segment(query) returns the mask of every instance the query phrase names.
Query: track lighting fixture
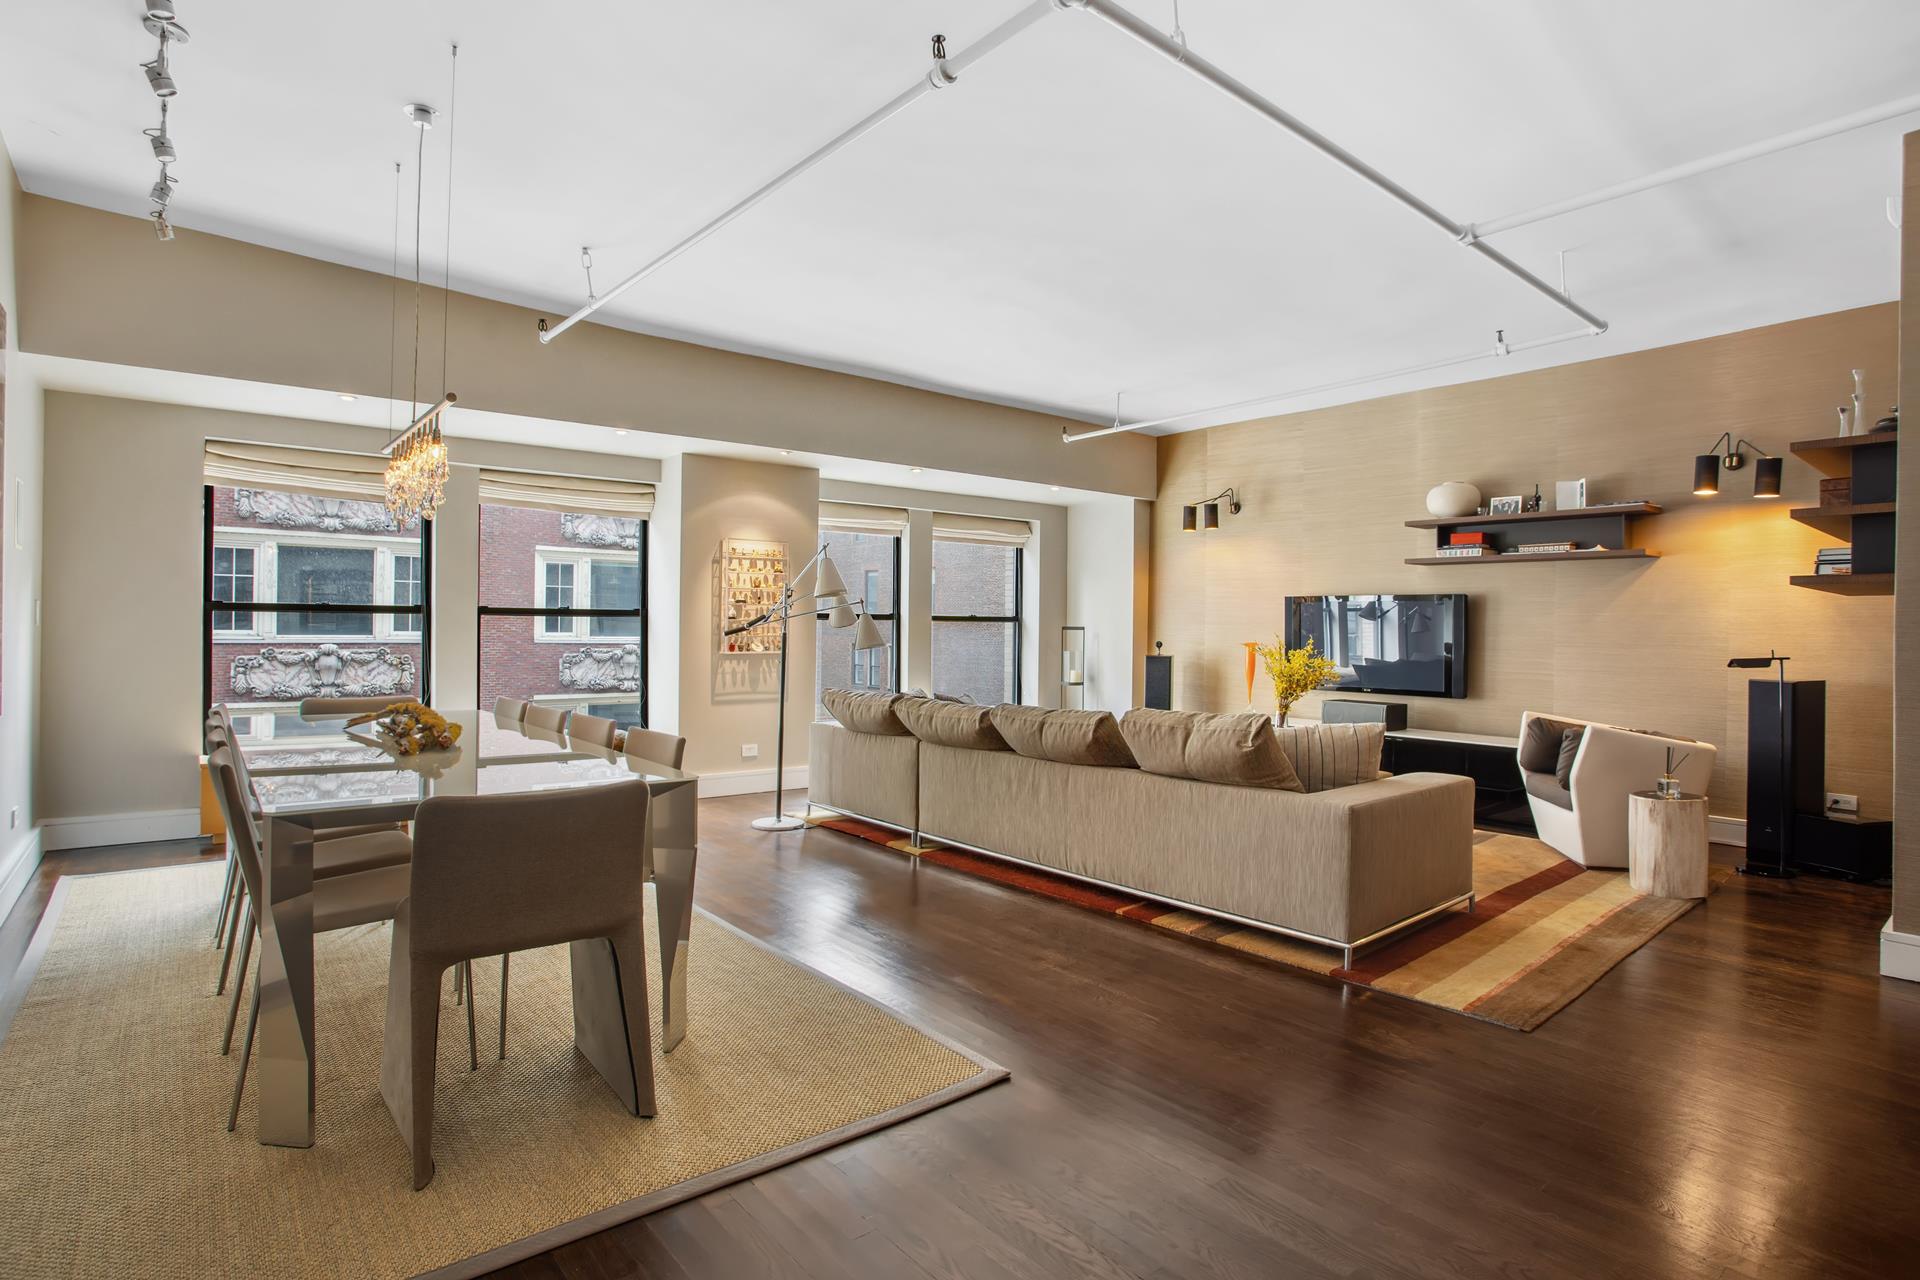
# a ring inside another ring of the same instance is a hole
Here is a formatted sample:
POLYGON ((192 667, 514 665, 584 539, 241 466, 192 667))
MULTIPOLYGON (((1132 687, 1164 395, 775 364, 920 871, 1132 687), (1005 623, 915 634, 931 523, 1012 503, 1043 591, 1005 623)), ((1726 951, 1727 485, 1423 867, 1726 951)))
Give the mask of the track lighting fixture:
POLYGON ((147 216, 153 220, 156 238, 161 241, 170 241, 174 239, 174 230, 168 220, 164 209, 156 209, 147 216))
POLYGON ((168 119, 169 103, 164 98, 161 103, 161 118, 159 126, 142 131, 149 137, 154 159, 164 166, 177 161, 177 152, 168 130, 168 119))
POLYGON ((189 36, 185 28, 178 23, 176 6, 169 0, 145 0, 142 26, 158 38, 158 49, 154 60, 141 64, 151 90, 160 100, 161 114, 159 126, 142 130, 149 141, 153 157, 160 167, 159 177, 149 190, 148 197, 157 207, 147 215, 153 220, 157 240, 168 241, 175 237, 166 213, 177 181, 170 174, 168 166, 178 161, 178 152, 168 128, 169 100, 178 94, 178 86, 172 76, 168 56, 170 43, 187 43, 189 36))
POLYGON ((178 88, 163 57, 142 65, 152 92, 158 97, 164 100, 170 98, 178 93, 178 88))
POLYGON ((145 6, 147 19, 161 22, 172 22, 176 17, 176 10, 173 4, 166 0, 146 0, 145 6))
POLYGON ((178 181, 171 177, 163 166, 159 177, 150 189, 148 198, 164 208, 170 202, 172 194, 172 188, 178 181))

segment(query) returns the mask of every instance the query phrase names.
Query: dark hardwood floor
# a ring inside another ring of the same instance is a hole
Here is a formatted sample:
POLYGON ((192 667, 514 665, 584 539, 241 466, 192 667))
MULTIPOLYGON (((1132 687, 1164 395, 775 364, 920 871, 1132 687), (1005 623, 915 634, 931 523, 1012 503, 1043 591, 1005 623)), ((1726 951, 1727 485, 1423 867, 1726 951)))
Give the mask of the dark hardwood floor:
MULTIPOLYGON (((612 1280, 616 1277, 1139 1277, 1701 1277, 1707 1280, 1920 1277, 1920 987, 1876 977, 1877 933, 1888 915, 1888 892, 1808 878, 1786 883, 1735 879, 1530 1035, 1256 961, 909 860, 829 830, 767 837, 746 827, 765 797, 705 801, 698 901, 710 911, 1011 1068, 1012 1082, 894 1128, 539 1257, 501 1274, 528 1280, 612 1280)), ((181 845, 55 855, 0 932, 0 976, 10 975, 57 875, 194 857, 181 845)))

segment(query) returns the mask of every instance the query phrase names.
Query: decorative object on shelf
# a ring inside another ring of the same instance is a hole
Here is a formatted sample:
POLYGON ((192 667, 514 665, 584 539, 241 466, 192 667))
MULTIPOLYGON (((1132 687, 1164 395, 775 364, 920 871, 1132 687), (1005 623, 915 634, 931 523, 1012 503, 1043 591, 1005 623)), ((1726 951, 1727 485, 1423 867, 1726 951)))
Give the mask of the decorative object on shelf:
POLYGON ((1239 514, 1243 508, 1233 488, 1229 487, 1213 497, 1198 504, 1185 505, 1182 509, 1182 528, 1184 532, 1218 530, 1221 500, 1226 500, 1228 514, 1239 514))
POLYGON ((1540 485, 1536 482, 1533 494, 1526 500, 1524 511, 1530 513, 1540 512, 1543 508, 1543 497, 1540 485))
POLYGON ((1898 405, 1889 408, 1889 416, 1879 419, 1873 429, 1873 434, 1889 433, 1896 432, 1898 428, 1898 405))
POLYGON ((1277 708, 1274 722, 1283 728, 1291 707, 1299 698, 1341 678, 1340 670, 1333 661, 1317 653, 1311 638, 1305 646, 1288 650, 1282 637, 1277 636, 1274 645, 1255 645, 1274 688, 1277 708))
POLYGON ((1820 482, 1820 503, 1821 507, 1848 506, 1851 502, 1852 480, 1850 476, 1822 478, 1820 482))
POLYGON ((1585 478, 1572 481, 1556 481, 1556 510, 1564 511, 1583 509, 1588 505, 1587 482, 1585 478))
MULTIPOLYGON (((783 814, 784 774, 784 732, 788 679, 788 630, 794 616, 824 618, 833 629, 854 628, 853 649, 857 652, 885 649, 886 640, 868 612, 869 601, 851 599, 840 573, 822 545, 789 582, 784 576, 785 544, 760 544, 778 547, 781 579, 776 593, 760 612, 724 629, 725 638, 756 634, 771 626, 778 629, 777 639, 769 651, 779 653, 779 669, 774 801, 771 816, 752 821, 753 828, 764 831, 790 831, 806 827, 804 818, 783 814), (809 595, 797 594, 792 583, 805 580, 809 572, 813 573, 813 592, 809 595)), ((742 570, 751 576, 770 580, 775 570, 764 565, 758 570, 742 570)), ((749 590, 764 592, 774 588, 764 585, 749 590)), ((728 540, 729 548, 739 540, 728 540)))
POLYGON ((1693 487, 1694 496, 1717 496, 1720 490, 1719 481, 1721 468, 1731 471, 1742 469, 1746 462, 1745 449, 1759 455, 1755 465, 1753 497, 1771 498, 1780 496, 1783 471, 1783 459, 1770 454, 1759 446, 1743 438, 1736 442, 1729 432, 1723 432, 1706 453, 1695 456, 1693 487))
POLYGON ((1683 788, 1675 774, 1680 765, 1691 756, 1691 752, 1683 752, 1676 757, 1676 748, 1669 746, 1666 750, 1666 762, 1663 774, 1656 782, 1655 794, 1664 799, 1677 799, 1683 795, 1683 788))
POLYGON ((1061 659, 1062 706, 1084 710, 1087 661, 1086 656, 1086 627, 1078 625, 1062 626, 1061 659))
POLYGON ((1528 555, 1545 554, 1567 554, 1579 549, 1573 541, 1539 541, 1518 543, 1514 550, 1516 554, 1528 555))
POLYGON ((366 714, 350 720, 347 727, 370 724, 381 740, 399 756, 413 756, 425 751, 445 751, 453 749, 461 734, 462 726, 445 718, 419 702, 410 700, 396 703, 381 711, 366 714))
MULTIPOLYGON (((403 526, 416 519, 432 520, 441 505, 448 476, 448 453, 441 426, 443 412, 457 402, 457 397, 446 385, 451 292, 443 280, 442 359, 443 395, 382 448, 389 458, 384 477, 386 508, 397 524, 403 526)), ((424 208, 424 146, 426 133, 433 128, 439 112, 423 103, 405 103, 401 108, 410 125, 416 129, 416 205, 413 369, 409 400, 410 409, 419 403, 419 339, 422 292, 421 232, 424 208)), ((448 248, 443 266, 450 282, 453 156, 450 144, 448 155, 448 185, 446 211, 448 248)), ((452 65, 457 74, 457 44, 451 47, 452 65)))
POLYGON ((1494 548, 1484 543, 1475 544, 1451 544, 1444 547, 1436 548, 1436 555, 1450 559, 1467 559, 1489 557, 1499 554, 1494 548))
MULTIPOLYGON (((1788 685, 1784 678, 1785 663, 1791 659, 1771 650, 1766 657, 1738 657, 1727 660, 1729 669, 1764 669, 1777 665, 1777 737, 1772 740, 1778 748, 1780 771, 1777 796, 1781 805, 1789 807, 1792 788, 1789 776, 1791 754, 1788 750, 1788 685)), ((1770 865, 1750 858, 1737 868, 1741 874, 1778 878, 1793 878, 1797 873, 1788 865, 1792 850, 1791 822, 1781 823, 1776 861, 1770 865)), ((1750 813, 1749 848, 1758 844, 1751 829, 1753 817, 1750 813)), ((1753 726, 1749 726, 1749 742, 1754 742, 1753 726)))
POLYGON ((1853 548, 1849 546, 1830 548, 1822 548, 1816 554, 1816 562, 1815 573, 1821 575, 1851 575, 1853 562, 1853 548))
POLYGON ((1849 409, 1846 405, 1836 406, 1837 422, 1837 437, 1843 438, 1852 434, 1851 429, 1849 409))
MULTIPOLYGON (((771 611, 778 605, 787 587, 787 551, 784 543, 729 538, 723 543, 719 564, 719 595, 722 623, 717 651, 729 655, 773 653, 783 651, 785 630, 771 611), (758 626, 736 627, 739 622, 756 615, 767 615, 758 626)), ((829 560, 826 571, 838 575, 829 560)), ((844 594, 844 585, 835 585, 840 594, 844 594)))
POLYGON ((1853 433, 1859 435, 1868 434, 1864 385, 1865 371, 1861 369, 1852 369, 1853 387, 1851 398, 1851 420, 1853 433))
POLYGON ((1462 481, 1450 481, 1436 485, 1426 494, 1426 507, 1431 515, 1441 518, 1450 518, 1474 515, 1480 510, 1481 492, 1475 485, 1462 481))
POLYGON ((1496 497, 1490 500, 1488 511, 1490 516, 1497 517, 1523 514, 1524 498, 1518 495, 1496 497))

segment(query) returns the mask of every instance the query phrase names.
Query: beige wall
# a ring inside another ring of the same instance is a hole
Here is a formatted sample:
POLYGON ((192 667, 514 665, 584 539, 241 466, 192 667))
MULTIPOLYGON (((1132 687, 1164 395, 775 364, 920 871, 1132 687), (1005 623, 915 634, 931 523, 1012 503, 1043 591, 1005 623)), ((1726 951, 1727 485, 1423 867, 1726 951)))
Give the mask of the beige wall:
POLYGON ((1829 435, 1855 366, 1867 369, 1869 405, 1887 406, 1895 395, 1896 308, 1882 305, 1613 358, 1163 438, 1153 536, 1152 632, 1175 658, 1176 705, 1228 711, 1244 703, 1242 642, 1270 638, 1281 627, 1283 596, 1340 592, 1467 592, 1472 597, 1470 698, 1410 700, 1414 726, 1514 734, 1525 708, 1681 733, 1719 746, 1711 806, 1716 815, 1744 815, 1745 674, 1726 670, 1728 656, 1777 650, 1793 657, 1791 676, 1829 681, 1828 787, 1860 795, 1863 814, 1885 817, 1891 808, 1892 600, 1843 597, 1788 586, 1789 574, 1810 572, 1816 549, 1831 541, 1789 519, 1785 507, 1817 503, 1817 472, 1789 458, 1782 502, 1751 499, 1751 470, 1730 474, 1717 500, 1690 496, 1691 460, 1725 429, 1783 455, 1790 441, 1829 435), (1425 515, 1424 493, 1441 480, 1471 480, 1487 495, 1521 493, 1584 475, 1595 498, 1651 498, 1668 512, 1638 525, 1638 538, 1663 556, 1655 561, 1408 567, 1404 558, 1431 554, 1433 534, 1403 524, 1425 515), (1246 506, 1213 534, 1182 534, 1179 508, 1232 484, 1246 506))
MULTIPOLYGON (((1079 502, 1069 509, 1069 559, 1066 622, 1086 627, 1085 707, 1120 714, 1143 703, 1144 655, 1150 651, 1148 586, 1153 503, 1123 498, 1102 498, 1079 502)), ((1049 652, 1048 678, 1057 681, 1059 656, 1049 652)))
POLYGON ((38 711, 39 632, 34 619, 40 588, 40 530, 42 502, 43 396, 33 372, 19 356, 22 317, 16 287, 17 245, 23 199, 4 142, 0 142, 0 303, 8 317, 5 358, 4 459, 0 463, 0 537, 4 595, 0 597, 0 914, 4 911, 38 858, 33 744, 38 711))
MULTIPOLYGON (((1920 512, 1920 465, 1910 455, 1901 461, 1898 496, 1904 514, 1898 522, 1896 557, 1897 609, 1895 791, 1895 861, 1892 929, 1907 935, 1920 935, 1920 521, 1911 513, 1920 512)), ((1910 422, 1920 415, 1920 131, 1904 139, 1904 204, 1900 322, 1900 403, 1913 408, 1902 417, 1910 422)))
MULTIPOLYGON (((867 379, 641 335, 587 322, 545 347, 536 340, 536 311, 456 293, 451 304, 450 385, 468 408, 822 453, 1151 497, 1155 455, 1150 439, 1121 437, 1068 446, 1060 432, 1083 424, 867 379)), ((55 355, 372 396, 389 394, 388 313, 392 281, 384 276, 184 229, 158 249, 147 221, 32 196, 23 210, 24 349, 55 355), (156 322, 153 300, 166 299, 166 323, 156 322)), ((428 289, 423 311, 422 342, 437 387, 442 308, 440 291, 428 289)), ((407 370, 410 352, 401 349, 396 364, 407 370)))
MULTIPOLYGON (((385 433, 333 424, 56 392, 47 393, 46 510, 53 512, 45 568, 58 587, 44 598, 41 701, 46 713, 38 735, 38 807, 52 848, 189 834, 198 829, 196 760, 201 709, 202 457, 209 436, 352 450, 378 446, 385 433)), ((491 465, 655 481, 662 467, 652 460, 472 441, 454 441, 454 471, 435 546, 434 694, 441 705, 470 705, 475 695, 477 465, 491 465)), ((653 674, 671 673, 653 654, 653 674)))
MULTIPOLYGON (((678 668, 679 684, 678 732, 688 738, 686 768, 700 774, 771 770, 774 766, 779 659, 772 655, 723 655, 718 652, 720 619, 716 607, 716 568, 722 542, 728 537, 785 543, 791 570, 796 570, 811 556, 818 529, 819 477, 814 469, 689 454, 667 461, 669 481, 677 477, 679 500, 678 668), (758 759, 742 759, 743 744, 758 744, 758 759)), ((789 636, 786 763, 789 769, 806 762, 807 726, 814 716, 814 626, 794 625, 789 636)), ((672 617, 663 617, 655 629, 674 625, 672 617)), ((667 599, 655 585, 655 600, 667 599)))

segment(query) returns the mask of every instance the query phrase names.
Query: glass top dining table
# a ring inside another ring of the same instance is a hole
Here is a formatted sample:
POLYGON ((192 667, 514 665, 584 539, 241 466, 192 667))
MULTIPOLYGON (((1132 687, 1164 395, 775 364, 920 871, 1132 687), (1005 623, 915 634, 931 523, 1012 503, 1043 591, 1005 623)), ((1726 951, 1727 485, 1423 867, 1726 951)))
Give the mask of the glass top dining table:
MULTIPOLYGON (((439 710, 463 730, 453 750, 402 758, 379 744, 368 726, 350 726, 348 717, 301 717, 297 738, 239 741, 251 777, 263 842, 264 909, 260 911, 260 1016, 257 1034, 259 1134, 264 1145, 304 1147, 312 1145, 315 1063, 312 899, 313 830, 409 820, 426 798, 542 793, 644 780, 650 791, 648 831, 635 833, 635 852, 655 890, 661 970, 663 1048, 670 1052, 685 1036, 687 964, 697 843, 697 775, 475 710, 439 710)), ((623 1064, 594 1062, 610 1079, 623 1064)))

